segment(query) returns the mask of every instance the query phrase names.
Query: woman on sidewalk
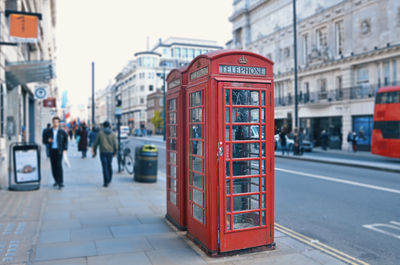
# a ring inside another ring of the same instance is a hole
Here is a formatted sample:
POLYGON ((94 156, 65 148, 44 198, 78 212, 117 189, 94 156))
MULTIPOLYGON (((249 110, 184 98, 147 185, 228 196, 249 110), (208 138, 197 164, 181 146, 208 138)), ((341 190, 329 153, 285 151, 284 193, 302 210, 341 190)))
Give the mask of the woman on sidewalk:
POLYGON ((80 130, 80 134, 79 135, 80 137, 78 145, 78 151, 81 151, 82 153, 82 157, 80 158, 86 158, 87 149, 88 143, 87 138, 88 140, 88 132, 85 125, 83 124, 80 130))

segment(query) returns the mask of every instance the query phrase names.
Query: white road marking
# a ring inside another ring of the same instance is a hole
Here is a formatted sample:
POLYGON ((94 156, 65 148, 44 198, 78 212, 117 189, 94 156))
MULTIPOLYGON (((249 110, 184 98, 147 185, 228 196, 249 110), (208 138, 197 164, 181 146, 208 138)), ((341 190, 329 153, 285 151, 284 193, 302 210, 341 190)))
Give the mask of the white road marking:
POLYGON ((363 227, 389 236, 399 239, 400 239, 400 223, 399 222, 391 221, 390 224, 379 223, 373 224, 363 225, 363 227), (391 230, 398 230, 399 232, 397 233, 390 232, 384 229, 387 228, 391 230))
POLYGON ((398 194, 400 194, 400 190, 383 187, 374 185, 366 184, 358 182, 340 179, 324 176, 307 173, 296 171, 279 168, 275 168, 275 170, 293 174, 309 177, 323 180, 341 183, 355 186, 367 188, 382 191, 398 194))

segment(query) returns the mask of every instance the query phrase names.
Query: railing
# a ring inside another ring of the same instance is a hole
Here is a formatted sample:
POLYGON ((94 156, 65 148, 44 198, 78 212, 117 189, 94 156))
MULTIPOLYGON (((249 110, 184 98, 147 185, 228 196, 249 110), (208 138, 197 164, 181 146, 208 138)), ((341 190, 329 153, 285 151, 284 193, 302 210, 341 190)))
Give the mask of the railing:
MULTIPOLYGON (((375 98, 376 92, 379 87, 388 86, 396 86, 400 85, 400 81, 394 81, 396 82, 391 82, 386 85, 362 85, 348 88, 331 90, 323 91, 316 91, 307 93, 299 92, 298 97, 298 104, 317 104, 330 102, 334 102, 346 100, 355 100, 369 98, 375 98)), ((279 97, 275 97, 275 106, 288 106, 294 104, 294 96, 289 95, 287 96, 279 97)))

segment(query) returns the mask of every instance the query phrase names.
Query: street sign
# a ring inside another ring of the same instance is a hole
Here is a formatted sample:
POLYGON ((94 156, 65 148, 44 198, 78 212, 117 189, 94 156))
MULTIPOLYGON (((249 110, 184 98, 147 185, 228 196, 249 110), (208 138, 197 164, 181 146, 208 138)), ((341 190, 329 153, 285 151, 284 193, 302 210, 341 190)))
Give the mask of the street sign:
POLYGON ((56 98, 46 98, 48 99, 43 100, 43 106, 47 108, 55 108, 56 106, 56 98))
POLYGON ((34 97, 37 99, 43 99, 47 98, 47 91, 46 87, 42 86, 38 87, 36 87, 34 93, 34 97))
POLYGON ((115 110, 115 116, 121 116, 122 114, 122 107, 116 107, 115 110))

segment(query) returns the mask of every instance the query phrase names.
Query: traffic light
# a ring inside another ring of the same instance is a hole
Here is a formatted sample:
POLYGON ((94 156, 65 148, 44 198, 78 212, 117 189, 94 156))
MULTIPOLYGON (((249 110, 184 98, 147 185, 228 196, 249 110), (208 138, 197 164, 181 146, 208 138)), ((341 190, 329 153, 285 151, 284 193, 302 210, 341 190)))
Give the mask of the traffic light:
POLYGON ((122 104, 121 95, 117 95, 115 98, 116 102, 116 107, 122 107, 122 104))

